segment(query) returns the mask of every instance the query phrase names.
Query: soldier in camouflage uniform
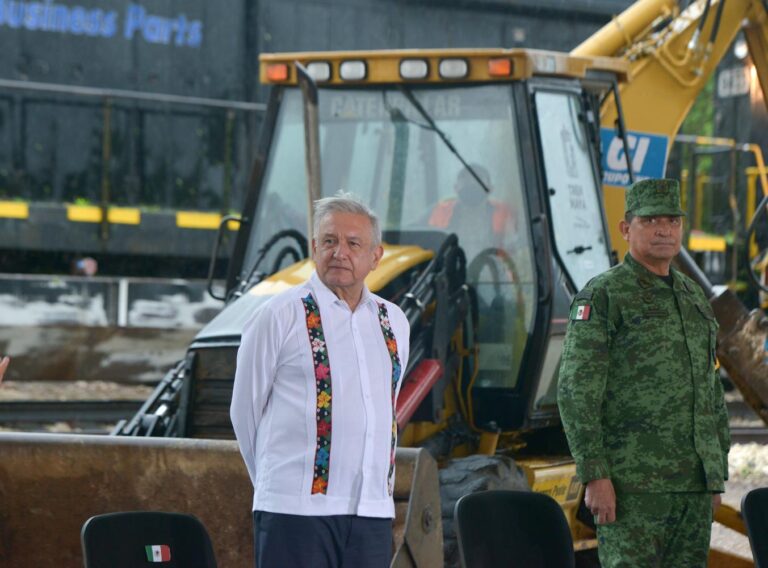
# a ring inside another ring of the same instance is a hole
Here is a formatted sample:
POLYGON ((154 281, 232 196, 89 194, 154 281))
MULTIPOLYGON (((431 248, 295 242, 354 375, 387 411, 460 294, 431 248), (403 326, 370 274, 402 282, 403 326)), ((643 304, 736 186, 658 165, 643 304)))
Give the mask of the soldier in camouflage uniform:
POLYGON ((713 509, 718 506, 728 472, 727 457, 730 444, 727 415, 715 357, 717 323, 704 293, 694 281, 669 266, 681 245, 683 212, 680 207, 679 186, 675 180, 646 180, 634 184, 626 192, 626 214, 619 227, 630 248, 623 262, 591 280, 573 299, 559 377, 558 403, 579 478, 586 486, 585 500, 597 523, 599 556, 603 567, 706 567, 713 509))

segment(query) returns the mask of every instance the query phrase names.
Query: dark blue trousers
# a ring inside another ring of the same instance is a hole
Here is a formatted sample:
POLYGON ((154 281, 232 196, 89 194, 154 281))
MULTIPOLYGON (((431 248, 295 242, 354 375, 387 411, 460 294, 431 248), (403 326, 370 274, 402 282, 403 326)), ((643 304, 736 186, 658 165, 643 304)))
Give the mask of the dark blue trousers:
POLYGON ((389 568, 392 556, 392 519, 364 517, 349 515, 317 516, 305 516, 254 511, 255 568, 389 568))

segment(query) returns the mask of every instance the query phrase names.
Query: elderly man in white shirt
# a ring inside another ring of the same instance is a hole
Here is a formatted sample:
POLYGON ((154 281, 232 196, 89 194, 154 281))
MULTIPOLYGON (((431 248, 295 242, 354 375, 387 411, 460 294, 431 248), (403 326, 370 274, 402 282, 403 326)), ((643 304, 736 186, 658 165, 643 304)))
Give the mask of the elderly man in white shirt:
POLYGON ((379 222, 374 212, 347 193, 316 201, 312 250, 316 270, 308 282, 276 296, 254 314, 245 327, 239 352, 230 414, 238 443, 254 487, 253 507, 256 567, 261 568, 388 567, 391 561, 394 469, 396 439, 395 402, 409 354, 409 324, 400 308, 368 291, 363 279, 377 266, 383 252, 379 222))

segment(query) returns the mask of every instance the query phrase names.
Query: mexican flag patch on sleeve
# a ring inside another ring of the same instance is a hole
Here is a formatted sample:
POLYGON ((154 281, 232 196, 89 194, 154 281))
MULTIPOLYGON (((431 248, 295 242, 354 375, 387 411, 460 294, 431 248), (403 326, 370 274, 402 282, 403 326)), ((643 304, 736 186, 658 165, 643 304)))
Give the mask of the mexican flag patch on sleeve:
POLYGON ((586 321, 590 319, 591 307, 588 303, 584 305, 574 306, 571 311, 570 318, 573 321, 586 321))
POLYGON ((167 545, 145 545, 145 550, 148 562, 157 563, 169 562, 171 560, 170 547, 167 545))

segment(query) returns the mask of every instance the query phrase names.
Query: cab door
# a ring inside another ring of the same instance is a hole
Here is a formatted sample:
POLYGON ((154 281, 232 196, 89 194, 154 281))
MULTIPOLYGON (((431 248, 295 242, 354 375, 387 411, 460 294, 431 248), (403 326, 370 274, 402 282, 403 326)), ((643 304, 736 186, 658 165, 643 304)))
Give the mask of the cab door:
POLYGON ((532 424, 542 420, 549 421, 557 412, 556 400, 557 378, 571 299, 593 277, 610 268, 612 261, 612 252, 603 206, 598 152, 599 128, 596 105, 579 83, 568 81, 542 81, 531 84, 532 113, 537 137, 541 179, 551 239, 553 271, 552 308, 548 340, 540 375, 532 397, 528 417, 532 424))

